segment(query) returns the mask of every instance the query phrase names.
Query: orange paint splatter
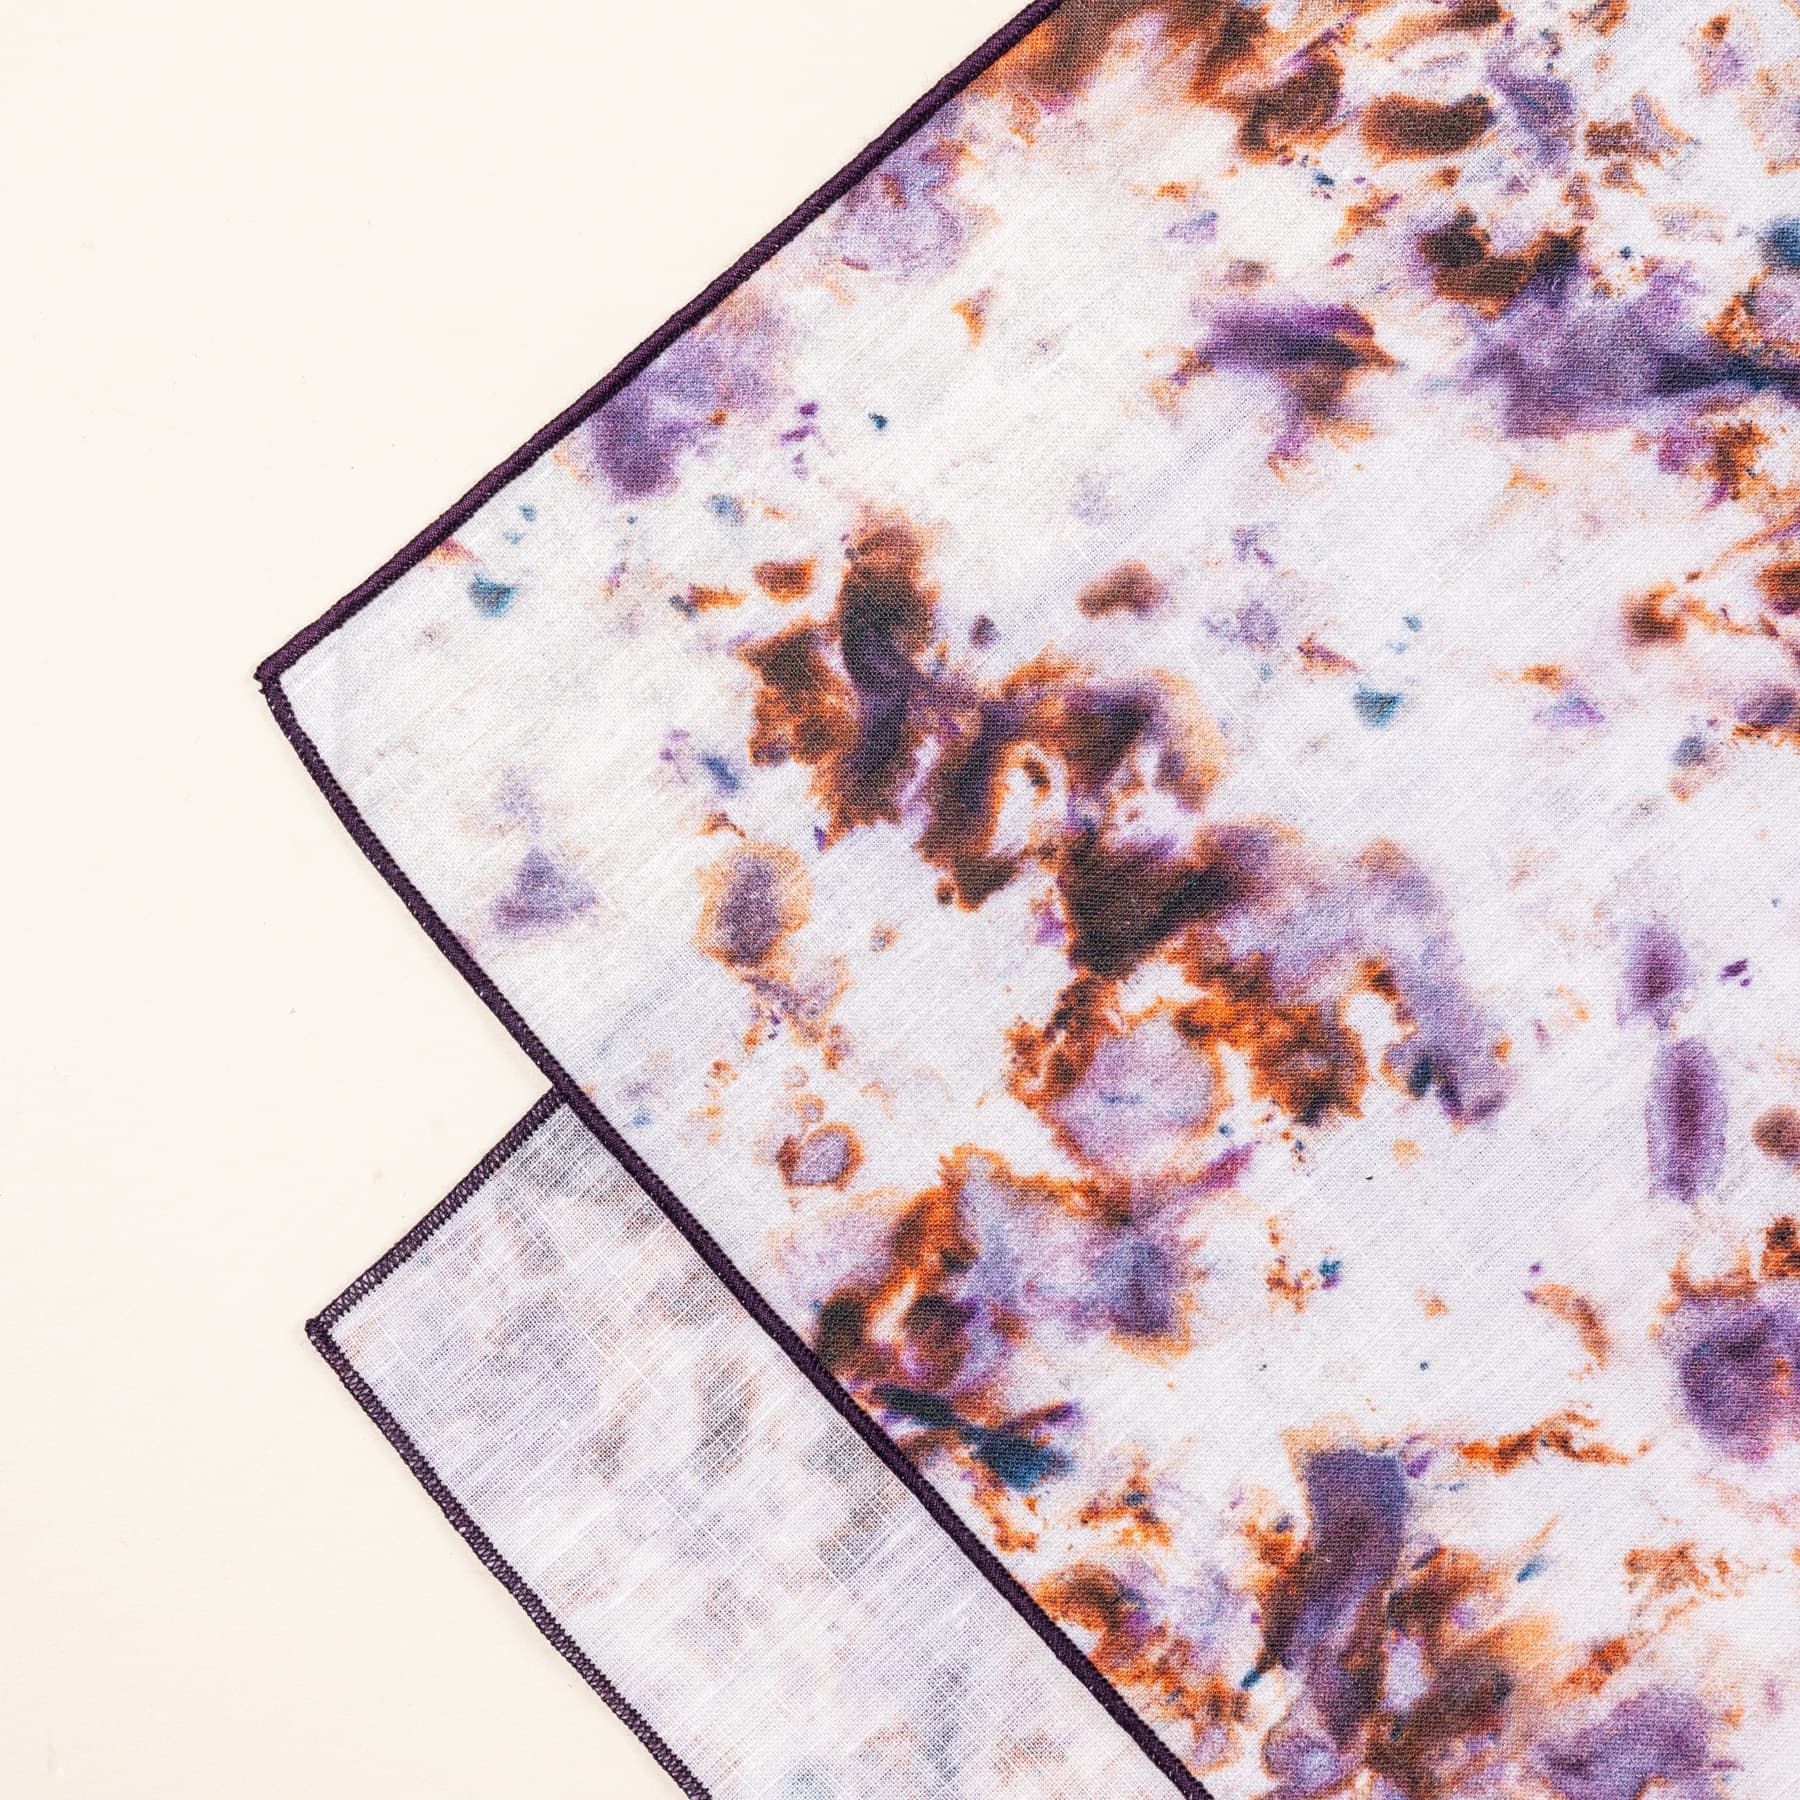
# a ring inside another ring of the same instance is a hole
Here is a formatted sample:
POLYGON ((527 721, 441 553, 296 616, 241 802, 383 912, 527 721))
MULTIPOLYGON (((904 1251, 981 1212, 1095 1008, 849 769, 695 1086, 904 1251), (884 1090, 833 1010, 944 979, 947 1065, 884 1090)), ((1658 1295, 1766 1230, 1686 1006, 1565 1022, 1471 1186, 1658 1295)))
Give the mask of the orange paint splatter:
POLYGON ((1121 1545, 1164 1548, 1174 1541, 1170 1527, 1155 1511, 1151 1486, 1146 1469, 1141 1464, 1133 1470, 1122 1488, 1115 1493, 1097 1495, 1085 1504, 1078 1515, 1078 1523, 1092 1529, 1111 1527, 1121 1545))
POLYGON ((733 608, 743 604, 745 594, 724 588, 696 585, 689 588, 685 602, 686 609, 695 612, 705 612, 733 608))
POLYGON ((753 570, 754 578, 765 593, 775 600, 785 603, 803 598, 813 590, 816 568, 815 562, 809 559, 785 562, 769 561, 758 563, 753 570))
POLYGON ((1352 660, 1319 641, 1315 634, 1309 632, 1297 645, 1298 654, 1309 671, 1324 674, 1341 674, 1355 672, 1358 665, 1352 660))
POLYGON ((1611 1350, 1610 1336, 1594 1303, 1576 1291, 1560 1284, 1546 1283, 1532 1290, 1529 1298, 1575 1329, 1585 1350, 1597 1365, 1604 1367, 1611 1350))
POLYGON ((1601 1443, 1578 1441, 1577 1432, 1591 1430, 1596 1422, 1592 1417, 1570 1409, 1525 1429, 1490 1442, 1471 1442, 1459 1446, 1459 1454, 1468 1462, 1484 1466, 1498 1474, 1508 1473, 1547 1452, 1579 1463, 1621 1465, 1630 1461, 1627 1455, 1601 1443))
POLYGON ((1624 1565, 1633 1595, 1644 1601, 1660 1601, 1688 1594, 1703 1594, 1712 1592, 1715 1579, 1729 1580, 1729 1566, 1721 1556, 1715 1559, 1711 1571, 1701 1563, 1695 1544, 1690 1541, 1660 1548, 1639 1548, 1626 1553, 1624 1565))
POLYGON ((1322 1281, 1313 1269, 1302 1269, 1296 1274, 1291 1272, 1287 1257, 1280 1254, 1266 1273, 1265 1284, 1273 1300, 1287 1304, 1300 1313, 1314 1294, 1321 1290, 1322 1281))
POLYGON ((1584 1694, 1596 1694, 1629 1663, 1632 1653, 1632 1643, 1626 1636, 1615 1636, 1593 1645, 1581 1665, 1563 1680, 1565 1687, 1584 1694))
POLYGON ((967 330, 971 345, 980 345, 986 331, 988 310, 991 303, 991 295, 985 292, 957 301, 951 309, 963 322, 967 330))

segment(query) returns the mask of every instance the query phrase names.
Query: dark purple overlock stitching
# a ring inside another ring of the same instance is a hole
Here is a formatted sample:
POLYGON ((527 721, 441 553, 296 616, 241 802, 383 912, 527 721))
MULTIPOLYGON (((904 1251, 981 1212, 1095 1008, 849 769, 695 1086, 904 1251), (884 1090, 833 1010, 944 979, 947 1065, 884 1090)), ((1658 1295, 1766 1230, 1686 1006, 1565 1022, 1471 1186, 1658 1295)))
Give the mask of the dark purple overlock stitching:
POLYGON ((348 1359, 332 1332, 335 1323, 409 1259, 470 1200, 563 1105, 553 1092, 542 1097, 451 1193, 375 1264, 307 1324, 307 1336, 454 1527, 542 1633, 636 1737, 690 1800, 713 1800, 709 1790, 564 1629, 543 1600, 502 1555, 445 1484, 411 1438, 348 1359))

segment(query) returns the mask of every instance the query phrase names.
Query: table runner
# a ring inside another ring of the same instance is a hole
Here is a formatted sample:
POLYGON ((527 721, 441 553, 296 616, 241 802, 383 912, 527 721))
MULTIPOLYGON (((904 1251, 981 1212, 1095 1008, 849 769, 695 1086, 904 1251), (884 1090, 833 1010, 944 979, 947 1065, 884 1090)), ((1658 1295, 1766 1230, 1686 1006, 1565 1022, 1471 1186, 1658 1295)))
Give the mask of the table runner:
POLYGON ((1792 405, 1800 391, 1800 29, 1789 7, 1109 4, 1034 7, 633 358, 262 672, 281 722, 361 844, 593 1131, 958 1550, 1177 1788, 1225 1796, 1547 1794, 1567 1800, 1792 1793, 1800 1597, 1800 1057, 1795 1046, 1800 567, 1792 405))

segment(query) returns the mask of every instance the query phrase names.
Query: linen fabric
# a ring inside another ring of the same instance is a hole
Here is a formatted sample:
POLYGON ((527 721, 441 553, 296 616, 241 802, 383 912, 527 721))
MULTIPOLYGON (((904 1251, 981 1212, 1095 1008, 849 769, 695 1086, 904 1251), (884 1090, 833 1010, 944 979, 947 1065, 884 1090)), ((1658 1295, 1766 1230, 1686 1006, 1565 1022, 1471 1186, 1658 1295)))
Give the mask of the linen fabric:
POLYGON ((353 829, 586 1120, 606 1119, 707 1245, 856 1406, 1155 1740, 1215 1796, 1771 1800, 1800 1792, 1800 1036, 1800 509, 1800 20, 1789 5, 1305 4, 1067 2, 1032 14, 862 173, 269 669, 276 708, 353 829))

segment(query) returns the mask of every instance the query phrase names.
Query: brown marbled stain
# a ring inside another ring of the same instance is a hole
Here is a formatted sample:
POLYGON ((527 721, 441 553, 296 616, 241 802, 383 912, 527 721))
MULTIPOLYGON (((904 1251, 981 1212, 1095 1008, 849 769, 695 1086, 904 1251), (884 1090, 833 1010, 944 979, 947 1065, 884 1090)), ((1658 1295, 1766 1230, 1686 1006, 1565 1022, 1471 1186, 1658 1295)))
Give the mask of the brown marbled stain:
POLYGON ((752 761, 760 765, 780 764, 792 759, 811 765, 825 760, 848 736, 854 724, 854 698, 846 681, 827 657, 828 639, 823 629, 813 623, 800 623, 777 635, 748 646, 739 653, 758 677, 753 727, 748 745, 752 761))
POLYGON ((1688 625, 1685 607, 1675 588, 1668 583, 1646 592, 1626 598, 1621 608, 1621 623, 1626 638, 1631 644, 1642 647, 1657 647, 1679 644, 1686 638, 1688 625))
POLYGON ((814 790, 830 820, 828 836, 834 839, 855 826, 898 821, 901 794, 913 768, 924 735, 911 703, 921 677, 915 663, 931 639, 935 596, 923 580, 924 539, 897 516, 869 519, 851 543, 831 631, 807 621, 743 648, 739 654, 759 677, 750 753, 753 762, 765 765, 796 759, 814 770, 814 790))
POLYGON ((1782 561, 1764 567, 1758 574, 1758 587, 1765 607, 1777 616, 1790 617, 1800 613, 1800 561, 1782 561))
POLYGON ((1417 244, 1438 295, 1467 306, 1486 318, 1499 317, 1530 287, 1556 287, 1579 265, 1582 231, 1544 231, 1517 252, 1496 254, 1488 234, 1469 208, 1460 208, 1446 224, 1422 235, 1417 244))
POLYGON ((1800 1168, 1800 1109, 1785 1105, 1779 1105, 1768 1109, 1758 1117, 1752 1128, 1752 1141, 1768 1157, 1800 1168))
POLYGON ((1377 47, 1382 54, 1389 56, 1435 37, 1460 33, 1477 33, 1508 24, 1511 16, 1498 0, 1449 0, 1449 4, 1436 4, 1403 17, 1378 40, 1377 47))
POLYGON ((1013 54, 1006 72, 1033 92, 1055 101, 1083 91, 1103 64, 1116 34, 1128 24, 1154 25, 1174 53, 1193 58, 1188 88, 1193 99, 1214 99, 1230 78, 1255 65, 1270 30, 1263 7, 1232 0, 1068 0, 1013 54))
MULTIPOLYGON (((1104 681, 1048 652, 992 684, 955 665, 936 638, 936 594, 925 573, 922 533, 890 517, 873 522, 852 544, 834 619, 802 622, 738 652, 758 678, 750 756, 757 764, 804 763, 826 821, 823 844, 874 821, 914 823, 920 860, 944 873, 939 898, 975 910, 1028 867, 1048 878, 1038 916, 1061 925, 1072 982, 1050 1023, 1015 1039, 1015 1089, 1048 1113, 1128 1022, 1117 1017, 1117 986, 1152 958, 1174 962, 1195 990, 1167 1019, 1203 1065, 1229 1047, 1249 1064, 1251 1091, 1307 1124, 1357 1112, 1370 1069, 1345 1009, 1356 992, 1375 992, 1392 1007, 1405 1044, 1387 1072, 1415 1098, 1435 1086, 1454 1115, 1480 1117, 1496 1096, 1465 1089, 1464 1043, 1437 1043, 1454 1019, 1431 1017, 1432 995, 1381 970, 1376 952, 1322 994, 1279 992, 1266 953, 1226 947, 1225 921, 1267 902, 1278 938, 1289 902, 1270 871, 1310 862, 1295 835, 1266 820, 1204 824, 1204 808, 1223 767, 1217 732, 1177 682, 1153 673, 1104 681), (1145 837, 1118 829, 1150 787, 1179 810, 1182 835, 1145 837), (999 844, 1002 807, 1012 793, 1033 808, 1023 839, 999 844), (1100 1038, 1081 1036, 1101 1016, 1108 1022, 1100 1038)), ((1390 846, 1371 846, 1348 879, 1430 906, 1429 884, 1390 846)), ((1154 577, 1129 565, 1110 579, 1135 604, 1154 577)))
POLYGON ((1298 66, 1235 104, 1240 117, 1238 146, 1252 160, 1267 160, 1290 152, 1300 145, 1316 143, 1329 136, 1335 124, 1343 85, 1342 71, 1336 59, 1325 50, 1315 50, 1302 57, 1298 66))
POLYGON ((1110 843, 1092 831, 1079 834, 1063 851, 1057 873, 1058 893, 1069 931, 1068 957, 1078 970, 1107 979, 1124 978, 1164 946, 1193 927, 1214 920, 1256 891, 1258 876, 1229 838, 1203 837, 1183 852, 1153 843, 1110 843))
POLYGON ((1763 1280, 1800 1280, 1800 1224, 1792 1215, 1775 1220, 1766 1228, 1760 1262, 1760 1273, 1763 1280))
POLYGON ((1406 1487, 1394 1459, 1338 1446, 1309 1454, 1304 1465, 1310 1528, 1303 1540, 1284 1522, 1251 1538, 1263 1570, 1257 1578, 1264 1642, 1259 1671, 1279 1665, 1290 1671, 1288 1711, 1264 1738, 1264 1767, 1279 1777, 1315 1765, 1331 1784, 1280 1791, 1360 1792, 1370 1776, 1405 1800, 1447 1800, 1498 1774, 1538 1710, 1539 1670, 1554 1651, 1543 1620, 1508 1616, 1514 1584, 1509 1570, 1491 1568, 1469 1551, 1442 1544, 1408 1556, 1406 1487), (1398 1694, 1388 1680, 1391 1661, 1404 1647, 1408 1674, 1398 1694))
POLYGON ((1077 606, 1086 617, 1097 618, 1121 612, 1142 618, 1156 611, 1167 598, 1167 589, 1142 562, 1129 560, 1087 587, 1078 595, 1077 606))
POLYGON ((1213 1659, 1198 1645, 1156 1614, 1146 1597, 1098 1562, 1074 1562, 1036 1586, 1034 1597, 1053 1619, 1086 1635, 1088 1656, 1098 1671, 1157 1716, 1186 1726, 1200 1743, 1211 1745, 1248 1717, 1251 1697, 1219 1674, 1213 1659))
POLYGON ((1366 146, 1382 160, 1439 159, 1457 154, 1480 141, 1492 129, 1497 114, 1485 95, 1472 93, 1447 103, 1396 94, 1372 101, 1361 113, 1360 128, 1366 146))
POLYGON ((1184 69, 1186 101, 1223 109, 1238 120, 1237 148, 1252 161, 1276 158, 1329 136, 1336 124, 1343 83, 1339 61, 1323 38, 1294 44, 1294 33, 1273 30, 1265 7, 1238 0, 1068 0, 997 72, 1041 104, 1056 105, 1086 88, 1127 30, 1156 31, 1164 58, 1184 69))
POLYGON ((1176 1029, 1198 1044, 1228 1046, 1246 1061, 1251 1095, 1270 1101, 1298 1123, 1316 1124, 1332 1116, 1358 1117, 1370 1073, 1361 1040, 1347 1022, 1346 1011, 1354 989, 1328 1002, 1284 1002, 1277 997, 1266 957, 1260 954, 1228 961, 1202 950, 1190 959, 1190 976, 1201 992, 1175 1009, 1176 1029))
POLYGON ((1478 1607, 1477 1595, 1494 1585, 1494 1576, 1466 1551, 1438 1550, 1390 1596, 1389 1615, 1394 1627, 1418 1644, 1429 1685, 1419 1703, 1376 1722, 1365 1743, 1365 1766, 1409 1800, 1448 1800, 1491 1756, 1488 1746, 1506 1729, 1521 1699, 1522 1673, 1535 1657, 1538 1633, 1529 1625, 1506 1623, 1464 1626, 1460 1619, 1478 1607))
POLYGON ((1187 802, 1196 803, 1217 776, 1216 735, 1207 723, 1187 713, 1173 684, 1152 676, 1101 684, 1056 656, 1039 657, 994 686, 925 658, 936 628, 936 594, 924 575, 924 534, 892 517, 871 522, 855 539, 831 624, 804 621, 738 652, 758 678, 750 755, 761 766, 795 760, 811 768, 813 793, 827 818, 827 845, 858 826, 898 822, 929 743, 936 751, 917 799, 924 816, 915 845, 923 859, 949 876, 948 897, 976 908, 1019 873, 1021 856, 992 848, 1007 787, 1015 771, 1029 776, 1047 754, 1062 765, 1072 795, 1095 801, 1139 753, 1154 754, 1157 783, 1187 802))
MULTIPOLYGON (((943 1158, 941 1179, 909 1200, 889 1228, 872 1269, 831 1295, 821 1310, 815 1340, 821 1357, 843 1380, 865 1388, 882 1385, 920 1386, 937 1393, 957 1385, 969 1350, 970 1310, 958 1299, 959 1287, 976 1265, 981 1249, 961 1199, 974 1159, 984 1154, 964 1146, 943 1158), (879 1338, 869 1335, 876 1321, 891 1323, 897 1312, 897 1331, 879 1338)), ((1038 1202, 1078 1216, 1101 1210, 1093 1184, 1039 1177, 1015 1178, 1023 1203, 1038 1202)), ((999 1398, 984 1391, 959 1394, 958 1405, 977 1423, 997 1421, 999 1398)))

